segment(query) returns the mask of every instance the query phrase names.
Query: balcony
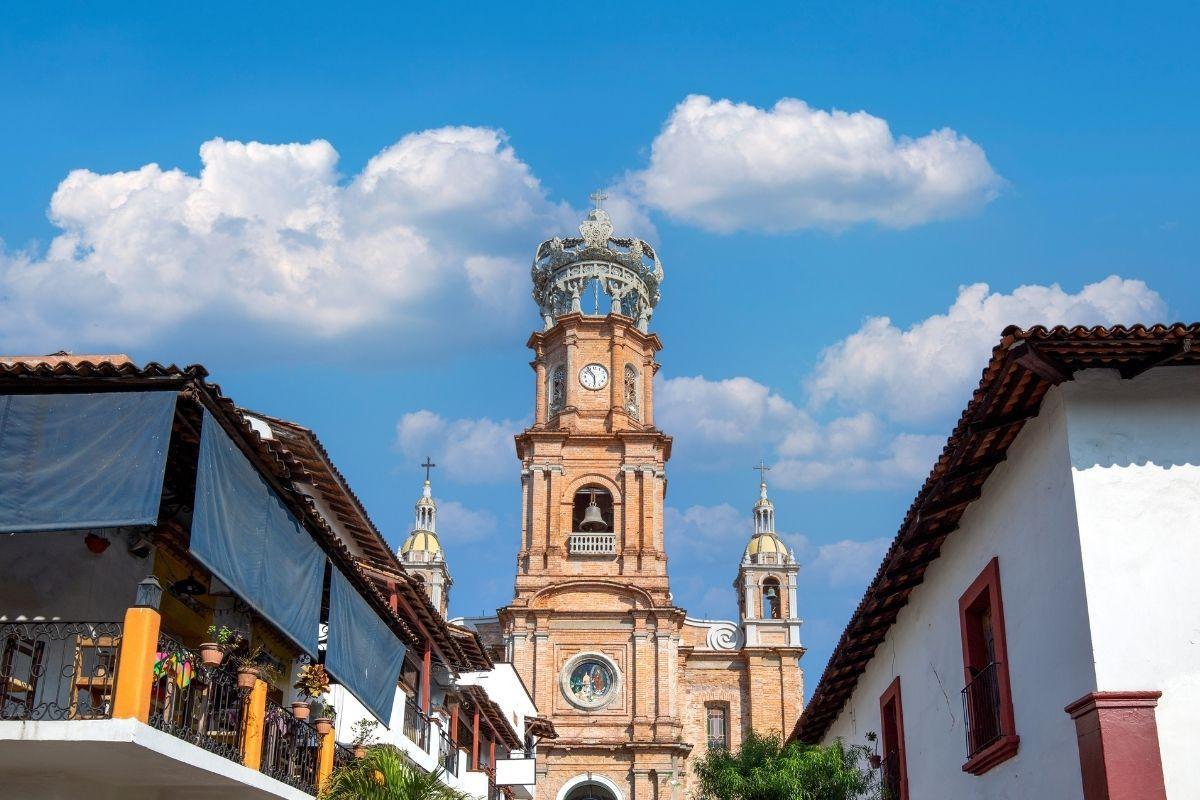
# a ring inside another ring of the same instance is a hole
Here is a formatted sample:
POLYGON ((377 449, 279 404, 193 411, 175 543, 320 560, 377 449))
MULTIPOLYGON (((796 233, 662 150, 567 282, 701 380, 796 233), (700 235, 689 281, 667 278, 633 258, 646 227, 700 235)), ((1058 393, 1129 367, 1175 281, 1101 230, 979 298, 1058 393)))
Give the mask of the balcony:
POLYGON ((335 744, 332 733, 324 734, 267 698, 267 684, 257 679, 252 686, 239 687, 237 674, 227 666, 204 666, 196 654, 171 636, 157 632, 157 614, 150 609, 134 608, 123 622, 4 622, 0 626, 0 772, 12 778, 16 797, 54 793, 46 775, 71 787, 89 779, 125 788, 155 786, 171 791, 183 786, 212 790, 215 798, 237 790, 238 796, 304 798, 316 795, 318 785, 340 759, 345 764, 353 754, 335 744))
POLYGON ((112 713, 112 702, 122 637, 122 625, 114 622, 54 622, 0 623, 0 721, 108 719, 112 713))
POLYGON ((430 727, 430 721, 416 706, 415 702, 407 701, 405 706, 402 728, 403 734, 421 750, 428 753, 428 747, 430 727))
POLYGON ((449 775, 454 776, 458 776, 458 750, 446 733, 442 732, 438 735, 439 754, 439 766, 449 775))
POLYGON ((892 750, 880 761, 880 773, 881 795, 882 800, 904 800, 901 777, 899 755, 896 750, 892 750))
POLYGON ((568 538, 568 551, 570 555, 597 556, 612 555, 616 554, 616 535, 612 533, 571 533, 568 538))

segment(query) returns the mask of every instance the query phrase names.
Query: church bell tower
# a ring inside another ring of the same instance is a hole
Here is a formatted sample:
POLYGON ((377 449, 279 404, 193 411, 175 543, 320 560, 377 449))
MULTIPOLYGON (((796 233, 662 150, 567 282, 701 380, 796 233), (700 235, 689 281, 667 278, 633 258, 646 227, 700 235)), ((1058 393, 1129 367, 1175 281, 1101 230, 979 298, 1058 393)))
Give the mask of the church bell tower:
POLYGON ((750 731, 781 733, 793 724, 803 695, 794 589, 797 564, 774 531, 774 510, 763 486, 755 514, 756 533, 738 571, 743 610, 740 620, 689 619, 670 594, 664 538, 665 471, 673 440, 655 425, 653 380, 662 343, 650 327, 664 273, 655 249, 640 239, 618 237, 597 193, 577 237, 549 239, 537 248, 532 267, 533 293, 542 325, 527 341, 533 355, 533 423, 515 438, 521 469, 521 532, 513 600, 497 612, 498 626, 485 625, 530 690, 540 714, 550 717, 558 737, 537 744, 538 794, 545 800, 685 800, 694 789, 689 761, 712 749, 733 747, 750 731))
POLYGON ((671 602, 663 535, 663 510, 671 439, 655 426, 653 384, 661 342, 649 329, 664 273, 653 247, 640 239, 614 237, 612 224, 596 193, 595 205, 579 227, 580 237, 550 239, 538 246, 532 268, 533 292, 543 327, 527 340, 533 355, 534 423, 515 438, 521 464, 522 518, 514 601, 498 612, 508 653, 534 695, 539 712, 551 716, 560 738, 539 748, 539 765, 550 799, 578 784, 593 795, 618 800, 650 800, 685 755, 673 681, 684 614, 671 602))

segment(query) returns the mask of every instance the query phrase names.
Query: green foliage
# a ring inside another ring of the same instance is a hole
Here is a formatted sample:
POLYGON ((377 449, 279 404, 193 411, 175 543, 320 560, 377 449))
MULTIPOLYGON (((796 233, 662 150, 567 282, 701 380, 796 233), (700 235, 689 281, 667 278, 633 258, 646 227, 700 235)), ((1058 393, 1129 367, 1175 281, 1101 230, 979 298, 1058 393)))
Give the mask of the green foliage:
POLYGON ((212 642, 233 649, 242 643, 244 637, 240 630, 226 626, 222 626, 210 625, 207 629, 207 634, 212 642))
POLYGON ((475 800, 471 796, 451 788, 442 782, 441 772, 427 773, 412 765, 397 748, 387 745, 371 747, 365 757, 334 771, 321 789, 319 796, 320 800, 475 800))
POLYGON ((868 750, 860 746, 845 746, 840 740, 825 746, 795 743, 781 744, 779 737, 762 737, 752 733, 737 752, 711 750, 694 768, 699 781, 698 800, 852 800, 871 796, 875 790, 873 774, 865 765, 868 750))
POLYGON ((369 719, 361 719, 353 724, 351 731, 353 737, 351 745, 356 747, 361 746, 369 746, 376 742, 377 729, 379 724, 377 721, 369 719))

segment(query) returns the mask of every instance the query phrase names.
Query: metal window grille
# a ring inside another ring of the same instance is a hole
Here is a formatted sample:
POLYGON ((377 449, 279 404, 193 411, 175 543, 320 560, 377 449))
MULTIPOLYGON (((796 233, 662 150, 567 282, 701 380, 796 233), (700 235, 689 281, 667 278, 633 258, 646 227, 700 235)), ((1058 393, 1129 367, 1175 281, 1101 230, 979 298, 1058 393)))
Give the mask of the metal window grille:
POLYGON ((992 662, 978 672, 962 691, 963 712, 966 723, 966 741, 968 758, 1002 737, 1007 732, 1003 730, 999 685, 998 666, 997 662, 992 662))

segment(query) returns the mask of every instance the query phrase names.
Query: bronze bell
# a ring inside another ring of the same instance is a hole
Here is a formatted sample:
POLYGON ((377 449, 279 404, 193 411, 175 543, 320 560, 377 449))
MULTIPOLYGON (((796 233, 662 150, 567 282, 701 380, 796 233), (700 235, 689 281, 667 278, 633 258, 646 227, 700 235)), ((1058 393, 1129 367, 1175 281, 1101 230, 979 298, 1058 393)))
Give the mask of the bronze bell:
POLYGON ((596 496, 594 492, 591 496, 591 500, 585 511, 585 513, 580 525, 580 530, 587 532, 603 531, 607 528, 607 524, 604 520, 601 511, 596 502, 596 496))

